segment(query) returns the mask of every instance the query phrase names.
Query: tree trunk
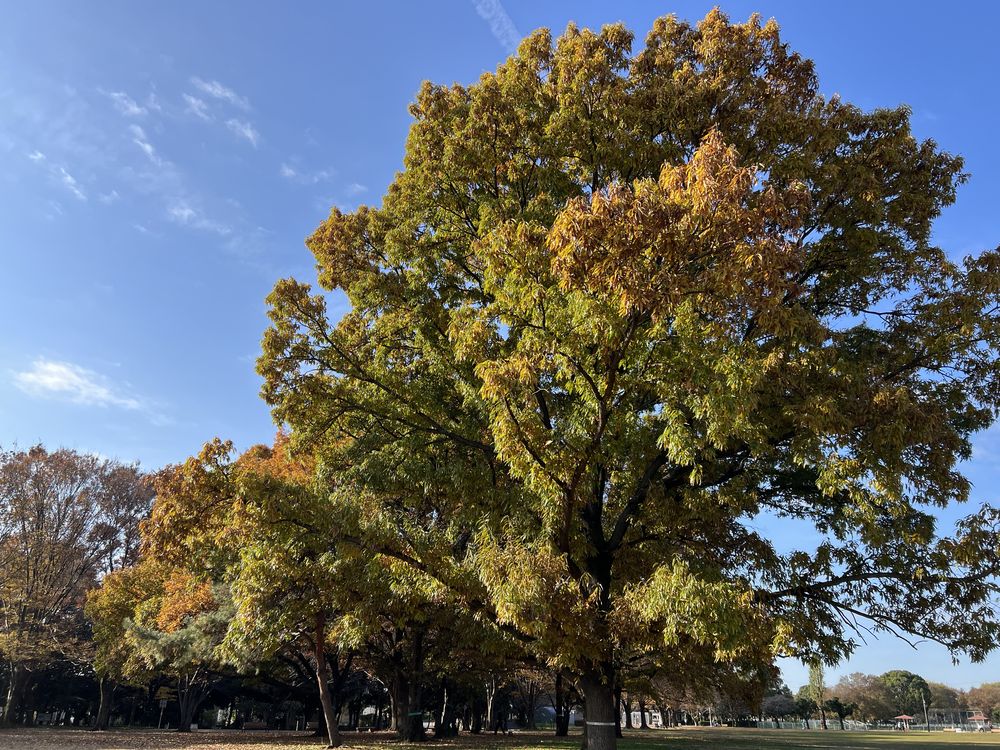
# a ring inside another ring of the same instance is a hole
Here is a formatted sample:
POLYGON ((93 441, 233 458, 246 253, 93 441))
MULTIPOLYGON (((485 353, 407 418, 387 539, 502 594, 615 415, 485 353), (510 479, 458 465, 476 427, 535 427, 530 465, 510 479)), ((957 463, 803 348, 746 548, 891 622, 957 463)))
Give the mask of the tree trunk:
POLYGON ((555 736, 562 737, 568 735, 569 715, 569 710, 566 701, 565 692, 563 686, 563 676, 561 672, 556 674, 555 683, 555 736))
POLYGON ((435 725, 434 738, 438 739, 450 736, 452 735, 451 727, 454 710, 454 705, 449 704, 447 681, 443 686, 443 697, 441 709, 436 720, 435 725))
POLYGON ((648 729, 649 727, 646 717, 646 705, 644 700, 640 699, 638 703, 640 715, 640 729, 648 729))
MULTIPOLYGON (((624 698, 621 698, 621 705, 624 711, 625 720, 624 723, 624 728, 632 729, 634 728, 631 714, 631 702, 629 697, 625 696, 624 698)), ((621 689, 617 692, 621 697, 621 689)))
POLYGON ((606 667, 602 670, 596 670, 581 677, 580 682, 584 697, 585 709, 584 747, 588 750, 616 750, 617 746, 615 731, 619 711, 612 686, 612 668, 606 667))
POLYGON ((405 740, 412 742, 422 741, 426 739, 423 721, 422 698, 421 682, 419 673, 410 679, 408 692, 406 724, 405 740))
POLYGON ((820 705, 821 724, 823 731, 828 729, 826 718, 825 709, 820 705))
POLYGON ((661 728, 670 728, 670 716, 663 703, 656 699, 653 704, 659 712, 661 719, 661 728))
POLYGON ((497 680, 492 674, 486 684, 486 725, 487 731, 492 731, 496 733, 498 726, 497 720, 495 716, 495 700, 497 689, 497 680))
POLYGON ((614 691, 613 691, 615 703, 615 738, 623 738, 622 725, 622 706, 623 702, 622 697, 622 691, 620 687, 616 687, 614 691))
POLYGON ((423 724, 422 697, 421 689, 423 660, 423 633, 415 632, 413 640, 412 652, 407 666, 403 668, 399 666, 394 668, 393 691, 394 714, 398 739, 411 742, 423 741, 426 737, 423 724))
POLYGON ((179 688, 178 693, 178 702, 180 719, 177 731, 183 733, 191 732, 191 725, 200 700, 197 694, 197 689, 189 686, 187 689, 179 688))
POLYGON ((338 721, 329 687, 330 674, 325 652, 326 643, 325 634, 325 619, 324 615, 318 615, 316 619, 314 646, 314 655, 316 662, 316 674, 321 704, 327 731, 328 747, 337 747, 341 744, 338 721))
POLYGON ((526 725, 528 730, 537 730, 536 721, 537 686, 534 681, 530 680, 528 683, 528 693, 526 725))
POLYGON ((97 717, 94 728, 96 730, 106 730, 109 728, 111 707, 115 687, 111 680, 105 675, 101 675, 99 680, 100 700, 97 717))
POLYGON ((401 669, 396 669, 392 682, 392 702, 393 716, 392 727, 400 739, 405 738, 407 723, 407 713, 409 709, 407 702, 409 690, 409 681, 401 669))
POLYGON ((17 722, 19 713, 23 706, 24 697, 30 676, 29 671, 22 663, 10 663, 10 681, 4 707, 2 720, 4 724, 11 725, 17 722))
POLYGON ((478 698, 473 698, 471 709, 471 733, 477 735, 481 733, 483 729, 483 713, 481 704, 479 702, 478 698))

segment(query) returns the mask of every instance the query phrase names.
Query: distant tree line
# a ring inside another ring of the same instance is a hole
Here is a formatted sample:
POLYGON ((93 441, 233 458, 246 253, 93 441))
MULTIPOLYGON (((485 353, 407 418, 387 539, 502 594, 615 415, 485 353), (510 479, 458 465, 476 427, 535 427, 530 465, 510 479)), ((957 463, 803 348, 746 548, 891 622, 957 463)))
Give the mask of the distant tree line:
POLYGON ((926 680, 917 674, 904 670, 892 670, 880 675, 853 673, 844 676, 833 686, 824 686, 814 681, 802 687, 794 694, 785 686, 768 694, 761 703, 760 714, 764 718, 831 721, 831 727, 844 728, 846 718, 867 724, 891 724, 898 715, 914 716, 914 722, 946 725, 967 723, 969 716, 980 713, 993 723, 1000 723, 1000 682, 990 682, 965 690, 926 680))

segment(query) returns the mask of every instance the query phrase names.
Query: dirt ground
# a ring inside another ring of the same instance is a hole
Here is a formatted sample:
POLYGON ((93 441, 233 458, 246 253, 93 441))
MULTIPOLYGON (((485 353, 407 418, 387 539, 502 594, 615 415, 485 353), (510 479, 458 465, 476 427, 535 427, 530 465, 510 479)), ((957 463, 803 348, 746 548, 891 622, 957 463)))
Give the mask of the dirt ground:
MULTIPOLYGON (((325 747, 325 743, 310 732, 218 730, 202 730, 184 734, 169 730, 133 729, 98 732, 81 729, 39 727, 25 728, 0 728, 0 750, 150 750, 155 749, 174 750, 291 750, 325 747)), ((474 737, 468 735, 415 745, 396 742, 394 732, 341 733, 344 750, 528 750, 577 750, 580 737, 559 743, 548 733, 524 733, 509 736, 485 734, 474 737)))
POLYGON ((284 748, 322 747, 318 739, 310 734, 304 733, 246 731, 202 731, 186 734, 169 731, 139 730, 96 732, 83 729, 13 728, 0 730, 0 750, 62 750, 66 748, 84 750, 134 750, 188 748, 195 750, 276 750, 284 748))
MULTIPOLYGON (((909 733, 731 729, 706 729, 657 730, 629 733, 619 743, 619 750, 870 750, 949 750, 958 744, 978 750, 1000 750, 1000 734, 909 733)), ((38 727, 0 729, 0 750, 206 750, 298 750, 324 747, 324 742, 309 733, 246 731, 201 731, 185 734, 164 730, 114 730, 106 732, 38 727)), ((518 733, 508 736, 487 734, 461 737, 409 746, 395 741, 391 733, 343 734, 344 750, 578 750, 580 735, 557 739, 548 733, 518 733)))

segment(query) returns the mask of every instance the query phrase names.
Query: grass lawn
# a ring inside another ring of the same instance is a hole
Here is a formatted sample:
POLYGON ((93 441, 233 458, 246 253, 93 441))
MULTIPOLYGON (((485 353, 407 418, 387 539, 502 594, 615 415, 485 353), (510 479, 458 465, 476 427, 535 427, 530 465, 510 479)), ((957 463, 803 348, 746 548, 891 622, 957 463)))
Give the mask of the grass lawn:
MULTIPOLYGON (((948 732, 926 733, 864 732, 734 729, 718 728, 631 731, 619 743, 619 750, 765 750, 771 748, 798 750, 853 748, 860 750, 935 750, 957 746, 975 748, 994 747, 1000 749, 1000 734, 954 733, 948 732)), ((243 731, 205 731, 184 735, 171 732, 150 730, 112 731, 100 733, 78 730, 34 728, 0 730, 0 749, 5 750, 60 750, 67 748, 85 750, 151 750, 155 748, 205 750, 281 750, 323 746, 318 739, 303 733, 243 731)), ((544 733, 520 733, 510 736, 481 735, 477 737, 468 736, 418 745, 407 745, 393 741, 387 734, 344 734, 344 748, 365 750, 578 750, 580 740, 579 733, 561 741, 544 733)))

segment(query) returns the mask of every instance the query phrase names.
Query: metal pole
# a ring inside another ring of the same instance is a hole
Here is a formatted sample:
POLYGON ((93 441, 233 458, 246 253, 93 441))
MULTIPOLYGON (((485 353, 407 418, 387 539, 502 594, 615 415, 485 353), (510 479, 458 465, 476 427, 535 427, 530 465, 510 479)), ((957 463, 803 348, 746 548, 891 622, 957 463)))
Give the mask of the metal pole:
POLYGON ((926 731, 930 733, 930 729, 926 701, 926 697, 923 691, 921 691, 921 695, 924 715, 925 715, 925 723, 926 731))

